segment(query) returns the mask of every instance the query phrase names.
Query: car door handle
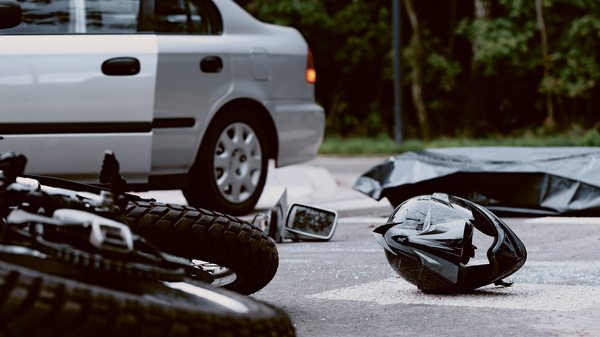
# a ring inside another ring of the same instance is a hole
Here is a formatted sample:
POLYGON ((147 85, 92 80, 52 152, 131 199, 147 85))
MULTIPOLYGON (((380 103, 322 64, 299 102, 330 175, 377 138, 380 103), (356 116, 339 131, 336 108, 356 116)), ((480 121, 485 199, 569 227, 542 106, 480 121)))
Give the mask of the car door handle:
POLYGON ((202 72, 209 73, 216 73, 220 72, 223 68, 223 63, 221 58, 217 56, 209 56, 204 58, 203 58, 201 62, 200 63, 200 68, 202 72))
POLYGON ((139 73, 141 68, 140 63, 136 58, 128 57, 120 57, 116 58, 112 58, 105 61, 102 65, 102 71, 105 75, 114 76, 130 76, 135 75, 139 73))

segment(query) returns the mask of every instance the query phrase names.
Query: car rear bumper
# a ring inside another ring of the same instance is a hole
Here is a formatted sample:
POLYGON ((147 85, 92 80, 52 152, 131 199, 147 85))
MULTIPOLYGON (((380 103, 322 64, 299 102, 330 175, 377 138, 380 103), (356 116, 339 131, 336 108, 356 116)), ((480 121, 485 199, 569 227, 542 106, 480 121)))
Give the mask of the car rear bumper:
POLYGON ((265 104, 273 116, 279 141, 279 149, 276 160, 276 166, 279 167, 307 161, 313 159, 317 154, 319 148, 323 140, 325 125, 325 116, 324 109, 317 104, 311 101, 272 101, 265 104))

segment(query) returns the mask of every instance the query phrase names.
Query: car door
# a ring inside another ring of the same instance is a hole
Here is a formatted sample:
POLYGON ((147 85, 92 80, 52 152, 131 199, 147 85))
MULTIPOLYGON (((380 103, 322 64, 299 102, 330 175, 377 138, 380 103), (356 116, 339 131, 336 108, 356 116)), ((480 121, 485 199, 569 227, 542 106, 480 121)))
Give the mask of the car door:
POLYGON ((154 94, 156 79, 157 50, 156 37, 150 34, 137 34, 140 0, 19 0, 23 15, 21 24, 13 28, 0 30, 0 133, 5 139, 0 142, 0 152, 14 151, 25 154, 28 158, 27 173, 50 175, 90 182, 96 181, 105 150, 113 150, 121 164, 121 173, 132 183, 146 182, 150 169, 154 94))
POLYGON ((230 91, 232 72, 227 47, 223 40, 223 27, 221 15, 212 0, 154 0, 153 18, 150 29, 157 35, 158 47, 158 61, 156 90, 153 153, 153 172, 157 174, 185 173, 195 157, 205 123, 209 122, 209 112, 214 110, 221 98, 230 91))

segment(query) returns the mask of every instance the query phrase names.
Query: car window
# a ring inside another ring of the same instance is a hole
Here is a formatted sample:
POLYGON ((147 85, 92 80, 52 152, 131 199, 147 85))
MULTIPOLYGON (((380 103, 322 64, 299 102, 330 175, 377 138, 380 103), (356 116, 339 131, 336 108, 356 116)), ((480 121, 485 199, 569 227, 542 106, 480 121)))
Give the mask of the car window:
POLYGON ((140 0, 19 0, 22 11, 22 21, 20 25, 10 29, 0 30, 0 34, 61 34, 132 33, 137 31, 139 7, 140 0))
POLYGON ((193 34, 218 35, 222 33, 222 21, 219 11, 211 0, 155 0, 155 8, 153 24, 153 31, 158 33, 179 34, 193 34))

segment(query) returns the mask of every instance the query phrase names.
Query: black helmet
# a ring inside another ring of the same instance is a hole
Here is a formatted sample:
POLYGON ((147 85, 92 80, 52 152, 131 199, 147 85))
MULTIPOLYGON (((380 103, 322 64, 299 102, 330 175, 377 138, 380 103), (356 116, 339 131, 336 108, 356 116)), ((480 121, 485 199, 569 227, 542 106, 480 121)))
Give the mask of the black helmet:
POLYGON ((375 229, 374 234, 377 241, 383 246, 389 264, 399 275, 425 292, 440 293, 465 292, 488 284, 507 285, 502 279, 516 272, 525 262, 527 253, 524 245, 511 229, 500 219, 486 208, 464 199, 440 193, 415 197, 404 201, 393 211, 386 224, 375 229), (494 239, 487 253, 489 264, 467 265, 471 257, 475 256, 475 247, 472 243, 474 228, 494 239))

